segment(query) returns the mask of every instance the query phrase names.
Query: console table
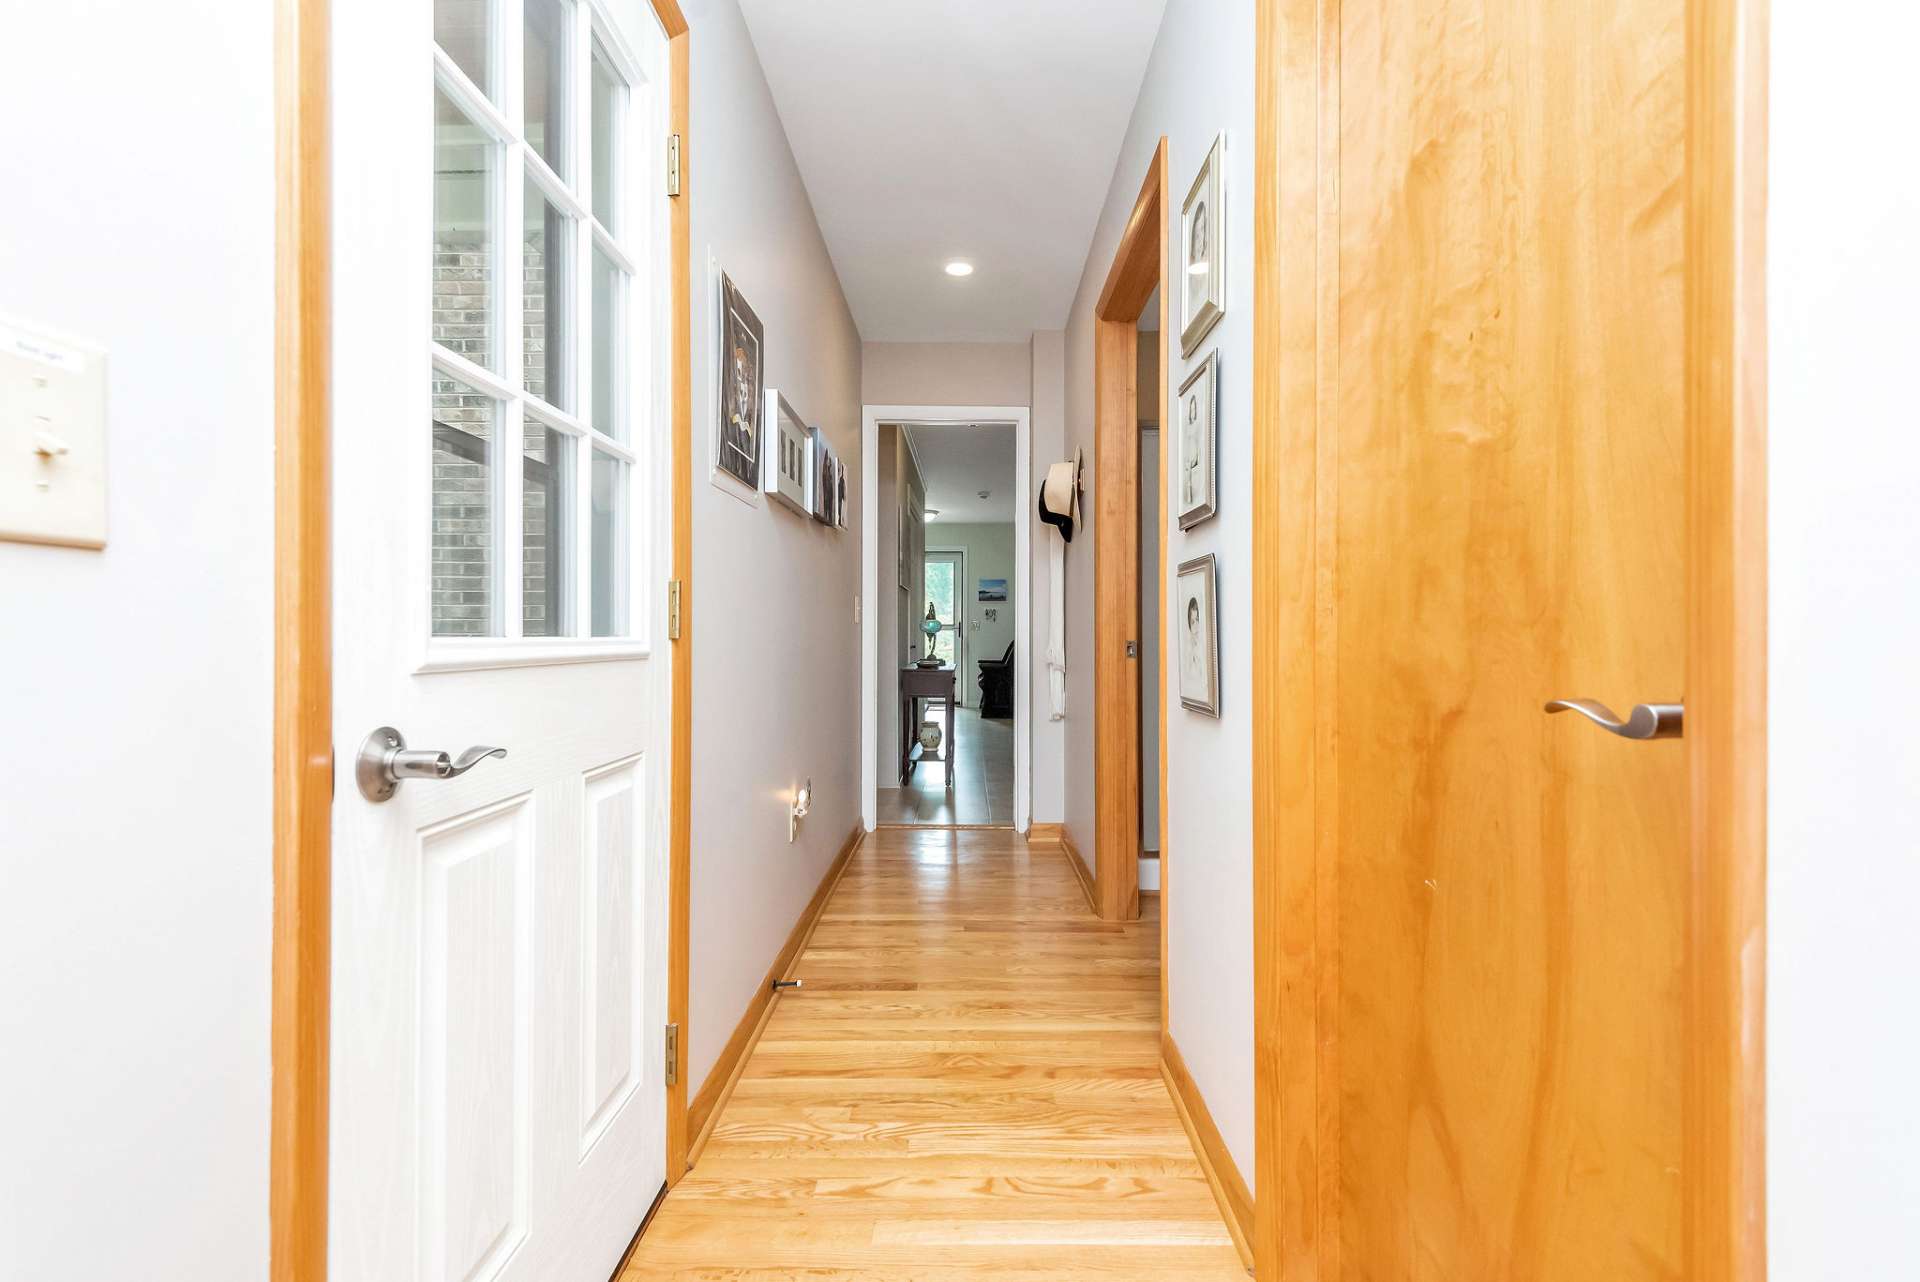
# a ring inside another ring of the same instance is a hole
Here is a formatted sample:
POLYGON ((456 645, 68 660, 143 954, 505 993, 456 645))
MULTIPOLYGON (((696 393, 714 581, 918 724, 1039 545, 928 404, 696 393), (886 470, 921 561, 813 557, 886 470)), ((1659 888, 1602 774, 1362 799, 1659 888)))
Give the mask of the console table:
POLYGON ((956 699, 956 673, 953 667, 927 668, 908 666, 900 669, 900 761, 901 783, 907 783, 919 763, 940 763, 946 766, 945 788, 952 791, 954 780, 954 711, 956 699), (940 754, 925 753, 918 741, 923 703, 936 698, 945 700, 945 735, 940 754))

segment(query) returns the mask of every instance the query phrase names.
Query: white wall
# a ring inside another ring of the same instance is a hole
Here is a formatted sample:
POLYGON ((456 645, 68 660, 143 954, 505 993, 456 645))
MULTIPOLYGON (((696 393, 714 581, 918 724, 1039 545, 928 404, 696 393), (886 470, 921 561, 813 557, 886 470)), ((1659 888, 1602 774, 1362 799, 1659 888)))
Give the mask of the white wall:
POLYGON ((695 458, 693 537, 694 700, 689 1081, 698 1090, 841 845, 859 822, 859 635, 853 612, 859 589, 860 342, 735 0, 682 0, 690 27, 691 137, 688 155, 692 208, 695 458), (708 483, 714 393, 711 348, 714 311, 706 284, 709 253, 729 273, 765 326, 767 384, 779 388, 808 423, 821 426, 849 468, 850 528, 836 532, 775 505, 749 505, 708 483), (794 787, 812 777, 814 808, 795 845, 787 844, 787 807, 794 787))
POLYGON ((1920 95, 1910 64, 1920 25, 1912 8, 1876 6, 1869 30, 1813 5, 1773 5, 1770 203, 1770 622, 1768 1147, 1771 1277, 1777 1282, 1920 1277, 1920 940, 1912 919, 1920 894, 1920 485, 1920 414, 1914 395, 1915 299, 1920 297, 1920 177, 1911 161, 1920 95))
POLYGON ((962 705, 979 707, 978 664, 983 659, 998 660, 1015 637, 1014 605, 1020 574, 1016 564, 1015 527, 1011 522, 995 524, 948 524, 936 522, 926 527, 927 549, 960 549, 966 553, 965 579, 961 586, 961 606, 969 622, 967 672, 959 677, 962 705), (985 578, 1006 579, 1008 598, 995 604, 978 601, 978 580, 985 578), (991 609, 997 620, 989 623, 984 616, 991 609))
MULTIPOLYGON (((1060 540, 1053 526, 1035 519, 1031 527, 1030 583, 1033 620, 1029 632, 1031 662, 1025 665, 1031 707, 1033 822, 1062 823, 1066 816, 1067 722, 1052 720, 1049 672, 1045 661, 1052 587, 1050 548, 1060 540)), ((1065 437, 1065 332, 1057 330, 1036 332, 1031 340, 1031 439, 1033 492, 1021 501, 1034 502, 1051 465, 1069 458, 1065 437)))
POLYGON ((866 343, 863 348, 862 376, 864 401, 868 404, 1024 406, 1030 404, 1030 354, 1027 342, 1007 343, 866 343))
POLYGON ((185 0, 165 5, 94 2, 8 6, 0 42, 0 115, 12 121, 0 215, 0 312, 99 342, 108 349, 108 548, 92 551, 0 544, 0 668, 0 1048, 0 1277, 52 1282, 110 1277, 242 1279, 266 1276, 268 1223, 273 352, 273 48, 271 7, 251 0, 185 0))
MULTIPOLYGON (((1178 357, 1179 316, 1169 320, 1172 369, 1161 385, 1177 387, 1195 363, 1216 347, 1220 350, 1219 516, 1187 533, 1168 514, 1163 522, 1171 576, 1180 562, 1211 551, 1219 558, 1222 649, 1222 715, 1218 720, 1183 709, 1171 689, 1163 715, 1168 719, 1168 839, 1163 853, 1171 1030, 1241 1171, 1250 1174, 1253 1160, 1251 830, 1248 766, 1250 749, 1251 303, 1254 91, 1254 6, 1206 0, 1170 0, 1067 324, 1066 445, 1093 453, 1093 308, 1160 136, 1169 138, 1170 227, 1178 227, 1180 203, 1217 133, 1226 130, 1227 310, 1190 363, 1178 357)), ((1091 523, 1068 553, 1069 723, 1065 815, 1076 844, 1091 861, 1094 851, 1091 523)), ((1098 508, 1090 468, 1086 508, 1098 508)))

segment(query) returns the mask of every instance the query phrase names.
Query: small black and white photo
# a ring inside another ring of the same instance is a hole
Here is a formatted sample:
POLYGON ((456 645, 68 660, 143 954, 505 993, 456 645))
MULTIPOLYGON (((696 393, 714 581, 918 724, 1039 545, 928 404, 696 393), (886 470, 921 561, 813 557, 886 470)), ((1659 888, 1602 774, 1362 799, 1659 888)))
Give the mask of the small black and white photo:
POLYGON ((770 388, 766 393, 765 421, 770 422, 775 428, 768 455, 765 493, 800 515, 808 515, 806 488, 806 458, 808 446, 808 429, 794 408, 778 390, 770 388))
POLYGON ((1183 279, 1181 348, 1183 357, 1190 357, 1224 313, 1226 307, 1224 177, 1224 132, 1215 140, 1184 202, 1181 229, 1183 279))
POLYGON ((848 504, 848 487, 847 468, 843 459, 836 463, 836 524, 838 528, 845 529, 849 527, 848 504))
POLYGON ((713 462, 717 473, 729 477, 757 493, 762 485, 761 445, 764 408, 764 333, 761 322, 728 276, 721 272, 720 285, 717 416, 713 462))
POLYGON ((1217 514, 1217 427, 1219 351, 1215 349, 1182 384, 1175 407, 1178 418, 1177 449, 1177 516, 1180 529, 1188 530, 1217 514))
POLYGON ((1218 718, 1220 714, 1218 609, 1216 559, 1212 553, 1180 563, 1176 577, 1175 622, 1179 696, 1183 707, 1218 718))

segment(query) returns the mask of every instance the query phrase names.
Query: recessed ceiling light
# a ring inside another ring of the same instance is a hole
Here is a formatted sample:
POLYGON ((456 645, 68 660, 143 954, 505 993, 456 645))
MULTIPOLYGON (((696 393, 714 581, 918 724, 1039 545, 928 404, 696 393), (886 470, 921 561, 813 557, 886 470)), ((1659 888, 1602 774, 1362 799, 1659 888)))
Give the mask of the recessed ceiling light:
POLYGON ((947 275, 958 278, 969 276, 974 272, 974 265, 966 260, 956 259, 946 263, 944 269, 947 275))

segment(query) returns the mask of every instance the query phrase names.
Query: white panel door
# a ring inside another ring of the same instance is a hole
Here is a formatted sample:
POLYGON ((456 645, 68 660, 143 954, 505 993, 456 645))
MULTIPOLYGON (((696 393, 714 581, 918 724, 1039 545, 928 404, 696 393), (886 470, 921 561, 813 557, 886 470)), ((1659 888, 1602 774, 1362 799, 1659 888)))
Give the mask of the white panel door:
POLYGON ((606 1278, 665 1180, 666 757, 667 369, 666 43, 644 7, 568 0, 336 0, 334 186, 335 853, 330 1258, 335 1282, 472 1282, 606 1278), (355 762, 364 739, 391 726, 416 750, 505 749, 453 777, 405 777, 384 801, 365 796, 355 762))

